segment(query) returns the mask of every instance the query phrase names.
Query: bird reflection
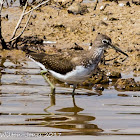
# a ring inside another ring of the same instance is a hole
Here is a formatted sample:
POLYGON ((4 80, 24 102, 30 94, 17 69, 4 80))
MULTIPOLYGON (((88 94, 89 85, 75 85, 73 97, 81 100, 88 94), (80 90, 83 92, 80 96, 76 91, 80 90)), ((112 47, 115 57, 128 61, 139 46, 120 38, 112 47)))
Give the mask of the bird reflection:
POLYGON ((63 108, 56 111, 63 112, 73 112, 75 116, 76 114, 77 116, 77 113, 84 110, 84 109, 77 106, 75 100, 74 95, 72 95, 73 103, 73 107, 71 107, 63 108))
POLYGON ((57 110, 56 109, 57 113, 51 113, 46 109, 50 109, 50 108, 55 105, 55 94, 53 94, 50 96, 51 100, 50 106, 49 106, 43 110, 48 113, 50 114, 45 114, 47 115, 43 118, 34 118, 29 120, 36 121, 42 121, 41 125, 48 127, 63 129, 65 129, 70 130, 66 132, 62 135, 70 135, 79 134, 81 135, 86 134, 97 135, 94 133, 98 133, 104 131, 100 128, 97 128, 99 127, 95 124, 91 124, 93 123, 90 121, 94 121, 96 118, 94 116, 90 116, 85 114, 79 113, 84 110, 84 109, 77 106, 75 101, 75 97, 73 96, 72 95, 73 102, 73 106, 71 107, 62 108, 57 110), (71 131, 72 130, 74 131, 71 131))
POLYGON ((50 98, 50 104, 46 109, 45 107, 44 111, 50 114, 54 114, 55 113, 51 113, 47 110, 50 108, 55 105, 55 94, 49 94, 50 98))

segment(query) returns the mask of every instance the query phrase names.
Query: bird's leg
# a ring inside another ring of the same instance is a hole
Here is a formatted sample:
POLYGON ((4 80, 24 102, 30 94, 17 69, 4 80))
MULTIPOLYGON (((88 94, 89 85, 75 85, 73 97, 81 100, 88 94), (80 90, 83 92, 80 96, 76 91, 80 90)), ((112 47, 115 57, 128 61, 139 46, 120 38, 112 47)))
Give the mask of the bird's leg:
POLYGON ((73 85, 73 89, 72 96, 74 97, 75 90, 77 86, 77 84, 75 84, 73 85))
POLYGON ((49 71, 45 70, 47 71, 41 71, 41 73, 42 77, 46 80, 51 87, 51 94, 54 94, 55 92, 55 88, 53 84, 51 82, 47 77, 45 74, 49 71))

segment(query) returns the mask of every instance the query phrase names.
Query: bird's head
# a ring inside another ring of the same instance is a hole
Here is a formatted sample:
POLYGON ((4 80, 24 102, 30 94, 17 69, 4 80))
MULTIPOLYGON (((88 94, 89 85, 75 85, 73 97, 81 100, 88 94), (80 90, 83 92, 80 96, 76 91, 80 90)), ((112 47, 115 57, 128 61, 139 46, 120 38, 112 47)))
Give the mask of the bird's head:
POLYGON ((95 46, 99 48, 107 49, 108 48, 112 48, 118 52, 119 52, 127 56, 128 58, 128 55, 119 48, 112 44, 112 42, 110 38, 106 35, 99 33, 98 34, 93 44, 93 46, 95 46))

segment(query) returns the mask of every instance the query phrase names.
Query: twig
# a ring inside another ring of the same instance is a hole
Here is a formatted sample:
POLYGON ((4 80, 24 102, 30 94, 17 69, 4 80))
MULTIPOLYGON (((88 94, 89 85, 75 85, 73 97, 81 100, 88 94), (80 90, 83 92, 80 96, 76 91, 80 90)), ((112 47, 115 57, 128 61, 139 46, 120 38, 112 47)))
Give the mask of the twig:
POLYGON ((106 61, 111 61, 119 57, 120 55, 117 56, 111 59, 105 60, 106 61))
POLYGON ((24 27, 23 28, 23 29, 18 36, 15 37, 10 40, 11 41, 15 40, 21 36, 26 28, 28 24, 31 17, 33 11, 31 11, 26 23, 24 27))
POLYGON ((1 13, 4 2, 5 1, 1 0, 0 3, 0 37, 2 48, 3 49, 8 49, 5 41, 2 35, 2 32, 1 27, 2 29, 1 24, 1 13))
MULTIPOLYGON (((10 41, 12 41, 18 38, 18 37, 20 37, 23 33, 25 29, 23 28, 22 32, 17 37, 15 37, 15 34, 16 34, 17 30, 18 30, 19 26, 20 25, 22 20, 24 16, 28 14, 33 12, 33 10, 37 9, 39 7, 42 5, 50 1, 50 0, 45 1, 39 4, 40 4, 33 8, 32 9, 26 12, 25 11, 27 7, 27 4, 28 4, 28 0, 27 1, 20 18, 17 24, 17 26, 15 27, 15 29, 11 38, 10 41)), ((29 20, 30 20, 30 18, 28 18, 28 21, 26 22, 28 24, 29 20)), ((26 28, 27 25, 24 26, 26 28)), ((29 17, 31 17, 29 16, 29 17)))
POLYGON ((41 3, 35 7, 28 11, 23 14, 26 15, 32 11, 36 9, 42 5, 45 4, 51 0, 46 0, 48 1, 45 1, 41 3))
POLYGON ((94 10, 96 10, 98 2, 98 0, 96 0, 96 1, 95 5, 94 10))
POLYGON ((28 0, 27 0, 21 15, 19 20, 16 26, 10 41, 12 41, 13 37, 14 38, 17 31, 19 27, 19 25, 20 25, 22 20, 24 16, 24 14, 28 4, 28 0))

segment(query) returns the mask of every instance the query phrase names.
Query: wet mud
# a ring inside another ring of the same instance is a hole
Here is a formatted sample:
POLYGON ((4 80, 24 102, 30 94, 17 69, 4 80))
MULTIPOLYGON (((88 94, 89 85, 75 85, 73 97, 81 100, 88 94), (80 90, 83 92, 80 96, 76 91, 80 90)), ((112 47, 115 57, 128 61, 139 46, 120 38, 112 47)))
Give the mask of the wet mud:
MULTIPOLYGON (((82 14, 80 13, 69 13, 67 8, 60 8, 55 5, 49 5, 34 11, 32 18, 28 27, 24 33, 19 44, 19 49, 26 46, 39 52, 43 51, 50 54, 64 52, 68 49, 73 53, 73 51, 79 51, 83 49, 88 49, 88 45, 94 40, 98 32, 104 33, 111 37, 112 41, 130 56, 125 60, 125 56, 110 49, 105 52, 105 64, 100 62, 99 67, 92 77, 83 83, 78 85, 77 93, 73 99, 71 95, 72 89, 70 85, 60 82, 49 75, 50 79, 56 86, 56 95, 50 95, 50 88, 47 83, 40 74, 40 68, 26 57, 26 53, 20 50, 0 50, 0 127, 1 135, 7 135, 8 140, 9 139, 8 135, 15 134, 11 137, 19 140, 19 136, 25 140, 25 134, 27 139, 37 136, 36 137, 44 138, 51 134, 59 139, 68 139, 73 136, 78 139, 85 138, 90 138, 96 136, 96 138, 107 139, 111 138, 116 139, 122 138, 122 136, 128 139, 133 137, 138 140, 140 133, 140 123, 139 119, 140 101, 140 43, 139 45, 140 36, 139 15, 140 17, 139 6, 130 2, 131 7, 125 5, 127 1, 119 1, 119 3, 124 3, 124 6, 120 6, 114 2, 100 2, 95 12, 93 9, 96 3, 81 3, 87 7, 88 12, 82 14), (52 44, 46 44, 42 41, 52 41, 57 42, 52 44), (104 6, 108 4, 104 10, 99 9, 104 6)), ((3 36, 8 41, 10 38, 22 11, 22 8, 14 7, 15 8, 3 9, 2 16, 3 16, 2 23, 3 36), (3 18, 7 15, 8 13, 8 18, 3 18)), ((23 28, 21 24, 21 29, 23 28)))

